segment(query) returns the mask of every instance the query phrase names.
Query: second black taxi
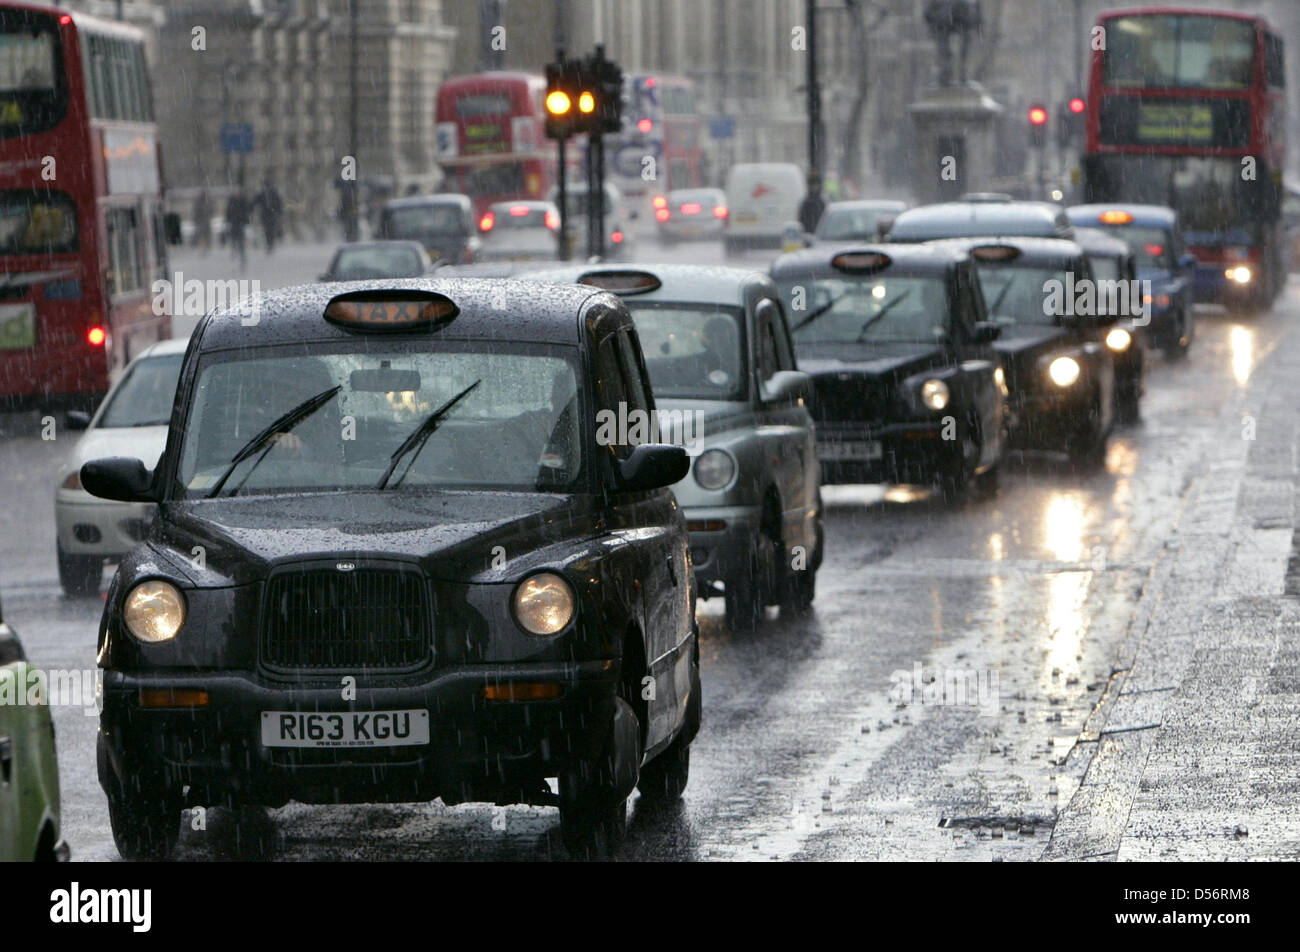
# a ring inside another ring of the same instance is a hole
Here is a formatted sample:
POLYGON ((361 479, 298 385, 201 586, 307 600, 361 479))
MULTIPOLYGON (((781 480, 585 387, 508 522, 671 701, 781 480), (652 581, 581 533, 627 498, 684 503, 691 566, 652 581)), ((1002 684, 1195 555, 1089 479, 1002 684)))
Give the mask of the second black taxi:
POLYGON ((127 858, 166 856, 175 846, 184 806, 427 801, 554 804, 571 855, 606 856, 624 835, 628 794, 675 799, 685 786, 701 708, 694 583, 685 519, 668 487, 688 474, 687 452, 637 437, 598 441, 594 421, 603 409, 654 411, 653 399, 635 327, 620 298, 595 289, 495 281, 425 279, 309 286, 266 294, 252 313, 243 305, 211 314, 199 324, 186 354, 165 450, 155 470, 123 457, 89 462, 80 471, 85 489, 101 497, 159 504, 148 538, 123 560, 109 590, 97 647, 105 678, 98 756, 115 842, 127 858))
POLYGON ((815 394, 813 412, 824 483, 915 483, 939 485, 946 497, 955 498, 971 487, 987 493, 995 488, 1004 449, 1004 394, 1001 373, 991 347, 1000 329, 986 320, 977 277, 968 256, 961 252, 919 245, 892 244, 885 246, 819 246, 779 257, 771 269, 790 315, 799 369, 811 375, 815 394))

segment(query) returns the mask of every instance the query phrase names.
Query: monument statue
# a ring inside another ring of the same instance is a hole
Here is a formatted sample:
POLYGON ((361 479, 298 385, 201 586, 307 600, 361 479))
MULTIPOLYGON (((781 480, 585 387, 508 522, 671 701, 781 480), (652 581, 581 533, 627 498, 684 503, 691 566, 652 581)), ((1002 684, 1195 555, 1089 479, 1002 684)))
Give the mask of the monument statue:
POLYGON ((970 37, 981 29, 982 21, 980 0, 927 0, 923 14, 925 22, 937 45, 939 70, 938 81, 940 86, 951 86, 967 82, 966 68, 970 37), (954 65, 950 39, 955 35, 960 39, 956 78, 954 80, 954 65))

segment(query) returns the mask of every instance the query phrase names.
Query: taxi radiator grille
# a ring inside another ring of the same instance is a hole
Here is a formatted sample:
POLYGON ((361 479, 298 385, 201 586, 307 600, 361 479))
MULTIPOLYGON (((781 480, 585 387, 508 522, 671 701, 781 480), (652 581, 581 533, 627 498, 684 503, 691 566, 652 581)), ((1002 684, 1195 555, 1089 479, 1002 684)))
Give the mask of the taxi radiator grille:
POLYGON ((423 665, 429 658, 431 647, 431 611, 425 578, 411 571, 359 567, 345 573, 332 568, 278 572, 268 580, 264 605, 261 645, 262 663, 269 667, 287 669, 347 669, 351 670, 410 669, 423 665))
POLYGON ((813 377, 815 397, 812 408, 812 415, 816 423, 880 423, 887 417, 893 389, 887 381, 856 375, 844 375, 849 379, 841 379, 838 373, 813 377))

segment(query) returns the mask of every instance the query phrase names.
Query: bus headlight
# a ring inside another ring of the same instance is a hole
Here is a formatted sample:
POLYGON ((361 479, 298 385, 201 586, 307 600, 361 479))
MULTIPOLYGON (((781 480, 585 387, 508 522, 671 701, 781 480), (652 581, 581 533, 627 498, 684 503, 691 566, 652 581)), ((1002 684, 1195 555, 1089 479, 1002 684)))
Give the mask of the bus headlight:
POLYGON ((155 644, 171 640, 177 635, 185 620, 185 602, 179 588, 158 578, 140 583, 129 592, 124 602, 123 617, 128 630, 137 640, 149 644, 155 644))
POLYGON ((1071 386, 1078 380, 1081 370, 1077 361, 1070 357, 1058 357, 1050 363, 1048 371, 1049 376, 1056 385, 1063 388, 1071 386))
POLYGON ((696 482, 705 490, 719 490, 728 485, 734 477, 736 470, 736 463, 731 454, 721 449, 709 449, 696 458, 693 469, 696 482))
POLYGON ((572 588, 562 576, 551 572, 540 572, 524 579, 515 590, 512 608, 517 622, 527 633, 541 637, 555 635, 563 630, 572 621, 575 610, 575 600, 572 588))
POLYGON ((925 406, 934 411, 941 411, 947 406, 950 400, 950 390, 942 380, 932 379, 923 382, 920 392, 921 400, 925 406))
POLYGON ((1112 328, 1108 333, 1105 339, 1105 343, 1109 349, 1117 353, 1121 353, 1128 350, 1132 342, 1132 336, 1128 331, 1122 328, 1112 328))
POLYGON ((1236 266, 1225 270, 1225 276, 1232 281, 1238 284, 1244 285, 1249 283, 1252 279, 1253 275, 1249 267, 1243 266, 1236 266))

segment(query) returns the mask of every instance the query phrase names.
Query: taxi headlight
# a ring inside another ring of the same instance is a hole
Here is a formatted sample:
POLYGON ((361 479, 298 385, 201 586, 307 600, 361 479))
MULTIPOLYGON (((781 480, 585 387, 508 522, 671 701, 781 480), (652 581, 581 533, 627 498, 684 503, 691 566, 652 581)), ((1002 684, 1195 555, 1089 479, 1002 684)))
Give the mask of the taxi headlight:
POLYGON ((1006 383, 1006 376, 1003 368, 999 366, 994 369, 993 375, 995 383, 1004 397, 1009 396, 1009 390, 1006 383))
POLYGON ((705 490, 718 490, 728 485, 732 480, 736 471, 736 462, 729 452, 719 449, 710 449, 697 457, 693 469, 696 482, 705 490))
POLYGON ((931 410, 941 411, 948 405, 950 398, 950 390, 942 380, 932 379, 925 381, 922 385, 920 393, 923 404, 931 410))
POLYGON ((1246 284, 1250 282, 1252 278, 1252 273, 1250 268, 1245 266, 1237 266, 1226 270, 1225 275, 1231 280, 1239 284, 1246 284))
POLYGON ((1128 331, 1122 328, 1112 328, 1108 333, 1105 339, 1106 344, 1109 349, 1117 353, 1126 351, 1129 347, 1132 341, 1132 336, 1128 331))
POLYGON ((175 637, 184 623, 186 611, 184 598, 177 587, 166 581, 155 579, 140 583, 129 592, 124 602, 123 615, 126 626, 132 635, 141 642, 152 644, 169 641, 175 637))
POLYGON ((1077 361, 1070 357, 1058 357, 1050 363, 1048 370, 1049 376, 1056 385, 1063 388, 1073 385, 1078 379, 1080 375, 1080 367, 1077 361))
POLYGON ((530 634, 541 637, 554 635, 565 629, 573 618, 575 610, 575 600, 572 588, 562 576, 549 572, 541 572, 526 578, 516 588, 513 599, 513 611, 517 622, 521 628, 530 634))

